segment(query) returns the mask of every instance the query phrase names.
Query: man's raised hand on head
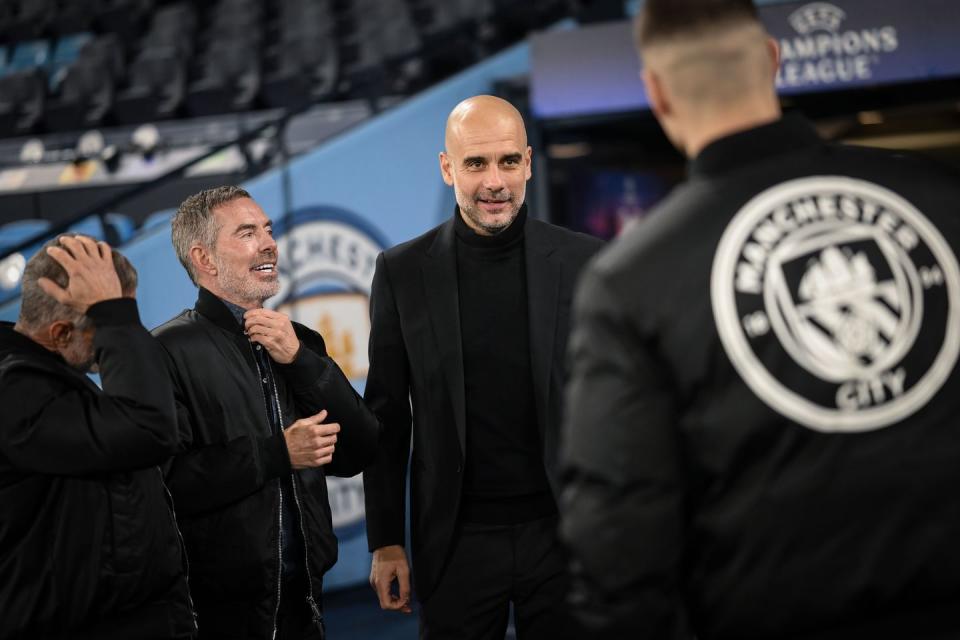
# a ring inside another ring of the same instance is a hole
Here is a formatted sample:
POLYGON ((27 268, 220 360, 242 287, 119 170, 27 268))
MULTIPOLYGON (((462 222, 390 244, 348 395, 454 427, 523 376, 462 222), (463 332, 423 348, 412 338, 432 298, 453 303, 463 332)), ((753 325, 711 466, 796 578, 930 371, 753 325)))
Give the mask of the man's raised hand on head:
POLYGON ((59 238, 60 246, 48 247, 46 252, 63 267, 69 279, 66 287, 62 287, 48 278, 39 278, 38 284, 42 290, 60 303, 80 313, 85 313, 90 306, 106 300, 122 297, 121 285, 113 261, 112 248, 105 242, 98 242, 87 236, 77 236, 63 236, 59 238))

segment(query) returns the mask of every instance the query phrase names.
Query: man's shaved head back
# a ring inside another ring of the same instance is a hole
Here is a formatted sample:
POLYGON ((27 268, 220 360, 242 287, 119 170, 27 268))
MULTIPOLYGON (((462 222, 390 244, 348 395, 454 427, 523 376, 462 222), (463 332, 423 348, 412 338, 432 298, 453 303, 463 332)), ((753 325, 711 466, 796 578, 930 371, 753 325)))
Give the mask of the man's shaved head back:
POLYGON ((648 0, 636 23, 635 35, 644 63, 660 73, 678 98, 701 103, 733 102, 745 94, 770 89, 770 66, 765 48, 767 34, 751 0, 648 0))
POLYGON ((646 0, 635 24, 636 45, 643 60, 643 78, 653 110, 668 136, 680 148, 693 156, 707 142, 720 134, 750 127, 779 117, 779 103, 775 89, 775 79, 779 58, 776 42, 769 37, 752 0, 646 0))

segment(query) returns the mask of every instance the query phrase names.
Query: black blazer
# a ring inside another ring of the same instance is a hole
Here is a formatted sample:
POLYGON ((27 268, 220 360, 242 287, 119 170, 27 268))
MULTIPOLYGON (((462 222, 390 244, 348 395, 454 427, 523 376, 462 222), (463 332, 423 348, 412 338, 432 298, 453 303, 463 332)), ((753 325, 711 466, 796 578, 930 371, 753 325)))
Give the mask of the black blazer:
MULTIPOLYGON (((368 540, 371 551, 386 545, 405 544, 404 527, 407 464, 411 458, 411 550, 416 590, 422 600, 430 595, 439 577, 456 522, 461 490, 466 425, 463 360, 460 330, 454 223, 453 218, 425 234, 382 253, 378 258, 372 287, 371 310, 370 365, 364 399, 381 421, 383 429, 376 462, 364 472, 368 540)), ((598 239, 528 218, 524 242, 528 291, 530 347, 536 407, 548 476, 556 487, 553 472, 565 374, 564 357, 569 327, 569 309, 575 282, 582 265, 603 245, 598 239)))

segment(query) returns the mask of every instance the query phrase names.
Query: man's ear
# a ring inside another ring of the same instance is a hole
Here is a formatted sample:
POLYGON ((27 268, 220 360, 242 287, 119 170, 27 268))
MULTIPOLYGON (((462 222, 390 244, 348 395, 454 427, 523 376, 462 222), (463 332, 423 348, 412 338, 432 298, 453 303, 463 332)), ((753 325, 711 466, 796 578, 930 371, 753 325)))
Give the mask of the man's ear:
POLYGON ((439 154, 439 163, 443 181, 449 186, 454 186, 453 173, 452 160, 446 152, 442 151, 439 154))
POLYGON ((769 58, 770 58, 772 67, 772 74, 775 78, 780 66, 780 49, 778 41, 775 38, 769 37, 766 40, 766 46, 769 58))
POLYGON ((69 345, 76 327, 72 322, 64 320, 57 320, 50 324, 47 330, 48 337, 51 345, 58 350, 65 348, 69 345))
POLYGON ((196 274, 204 274, 215 277, 217 274, 217 270, 211 254, 205 247, 199 244, 194 244, 190 249, 189 255, 196 274))
POLYGON ((672 112, 672 106, 665 90, 660 76, 648 66, 644 66, 641 72, 641 77, 651 109, 657 118, 661 118, 670 116, 672 112))

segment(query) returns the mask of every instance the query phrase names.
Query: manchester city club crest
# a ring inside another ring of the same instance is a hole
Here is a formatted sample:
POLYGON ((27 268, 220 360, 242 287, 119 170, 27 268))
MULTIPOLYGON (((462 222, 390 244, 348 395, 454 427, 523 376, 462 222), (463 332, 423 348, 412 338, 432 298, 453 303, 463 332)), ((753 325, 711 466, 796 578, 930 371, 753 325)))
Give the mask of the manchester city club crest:
POLYGON ((886 427, 916 412, 940 389, 956 363, 960 347, 958 308, 960 301, 960 273, 955 256, 939 232, 916 207, 892 191, 872 183, 841 177, 815 176, 793 180, 768 189, 746 204, 733 218, 722 238, 713 263, 711 293, 714 315, 721 342, 736 370, 755 394, 777 412, 809 428, 825 432, 860 432, 886 427))
MULTIPOLYGON (((378 230, 358 216, 338 208, 318 206, 299 209, 273 224, 279 255, 280 292, 267 303, 293 319, 319 332, 324 339, 328 353, 358 390, 362 392, 368 369, 367 346, 370 332, 369 299, 377 254, 387 246, 378 230)), ((348 539, 362 532, 365 512, 362 475, 351 478, 327 477, 328 492, 335 531, 341 539, 348 539)))

